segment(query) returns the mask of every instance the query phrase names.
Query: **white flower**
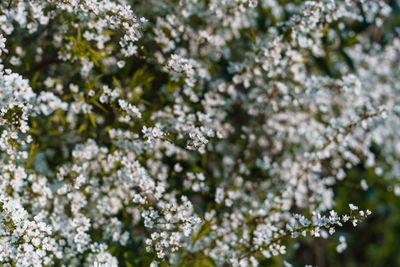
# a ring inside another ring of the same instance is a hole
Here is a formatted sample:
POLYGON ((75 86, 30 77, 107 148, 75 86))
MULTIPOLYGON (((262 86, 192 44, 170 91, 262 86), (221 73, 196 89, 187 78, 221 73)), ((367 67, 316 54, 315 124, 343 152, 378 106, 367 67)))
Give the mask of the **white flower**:
POLYGON ((349 206, 352 211, 357 210, 358 210, 358 207, 352 204, 349 204, 349 206))

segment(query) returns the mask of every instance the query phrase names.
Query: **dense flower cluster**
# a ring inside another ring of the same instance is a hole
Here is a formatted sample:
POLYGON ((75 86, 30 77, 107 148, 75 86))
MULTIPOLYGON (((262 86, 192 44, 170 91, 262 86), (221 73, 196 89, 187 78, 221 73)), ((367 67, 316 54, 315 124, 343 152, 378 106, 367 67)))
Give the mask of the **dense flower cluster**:
MULTIPOLYGON (((117 266, 123 262, 127 266, 156 266, 161 263, 184 267, 198 259, 210 265, 255 266, 287 251, 286 240, 306 237, 327 238, 346 223, 355 226, 372 213, 349 203, 348 214, 339 214, 335 209, 334 188, 344 182, 349 170, 361 164, 390 179, 396 195, 400 193, 400 93, 400 40, 394 32, 387 36, 384 44, 373 40, 392 11, 385 1, 364 0, 356 1, 327 0, 318 1, 239 0, 180 1, 76 0, 9 0, 0 2, 0 261, 3 266, 117 266), (362 22, 372 29, 359 35, 353 30, 362 22)), ((347 247, 346 238, 341 235, 336 249, 341 254, 347 247)), ((361 176, 357 186, 366 191, 369 186, 361 176)))

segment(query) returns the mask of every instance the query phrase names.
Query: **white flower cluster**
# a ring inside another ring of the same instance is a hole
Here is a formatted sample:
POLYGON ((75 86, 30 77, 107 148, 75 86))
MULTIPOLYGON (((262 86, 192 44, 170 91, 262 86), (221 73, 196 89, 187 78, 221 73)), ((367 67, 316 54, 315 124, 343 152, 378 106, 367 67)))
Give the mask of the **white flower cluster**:
MULTIPOLYGON (((357 1, 326 0, 305 2, 298 5, 289 1, 221 0, 202 1, 54 0, 12 0, 0 2, 0 266, 155 266, 159 263, 176 266, 187 265, 195 259, 203 259, 217 266, 257 266, 261 261, 288 252, 287 239, 307 237, 328 238, 347 222, 355 226, 372 213, 349 203, 349 215, 335 212, 335 187, 346 181, 349 170, 361 165, 375 170, 377 175, 393 178, 383 181, 392 184, 398 194, 400 171, 400 69, 400 38, 390 35, 385 46, 372 40, 372 30, 356 33, 352 26, 364 23, 379 30, 392 9, 383 1, 364 0, 361 8, 357 1), (380 147, 381 158, 376 155, 375 146, 380 147)), ((361 176, 354 186, 366 190, 372 187, 361 176)), ((348 245, 341 236, 337 251, 341 254, 348 245)))
POLYGON ((340 243, 339 244, 336 248, 336 249, 338 253, 342 253, 347 247, 347 245, 346 238, 344 236, 340 236, 339 239, 340 243))

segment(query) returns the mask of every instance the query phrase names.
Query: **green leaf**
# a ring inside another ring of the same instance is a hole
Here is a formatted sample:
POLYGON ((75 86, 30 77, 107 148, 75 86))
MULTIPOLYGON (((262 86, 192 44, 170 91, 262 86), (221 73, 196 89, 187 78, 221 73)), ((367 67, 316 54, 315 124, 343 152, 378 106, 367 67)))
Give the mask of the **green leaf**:
POLYGON ((170 94, 176 91, 179 87, 179 83, 173 81, 169 81, 166 88, 166 93, 169 94, 170 94))
POLYGON ((81 42, 81 31, 79 27, 77 29, 77 36, 76 40, 78 43, 81 42))
POLYGON ((32 78, 31 77, 30 83, 32 87, 35 87, 36 85, 37 79, 39 78, 40 74, 40 72, 36 72, 32 78))
POLYGON ((108 110, 107 110, 98 102, 94 99, 90 99, 89 102, 96 106, 100 109, 106 113, 109 113, 108 110))
POLYGON ((144 85, 149 84, 153 81, 155 77, 152 74, 148 73, 146 69, 144 68, 140 69, 138 69, 134 74, 131 79, 129 87, 132 90, 136 88, 144 85))
POLYGON ((33 162, 33 159, 38 152, 39 145, 33 142, 32 141, 29 154, 28 158, 26 162, 26 167, 29 169, 33 162))
POLYGON ((206 223, 202 225, 199 231, 194 237, 192 243, 193 246, 197 241, 199 239, 209 233, 211 229, 211 224, 208 222, 206 222, 206 223))
POLYGON ((92 81, 88 82, 88 86, 87 86, 89 90, 93 88, 96 83, 103 77, 103 74, 99 74, 101 75, 96 76, 92 81))
POLYGON ((120 83, 116 77, 114 76, 112 77, 113 81, 117 87, 118 88, 122 91, 122 87, 120 83))
POLYGON ((88 114, 89 119, 93 127, 96 127, 96 124, 95 119, 93 113, 89 113, 91 114, 88 114))
POLYGON ((78 128, 77 133, 79 134, 86 130, 87 126, 85 123, 83 124, 78 128))

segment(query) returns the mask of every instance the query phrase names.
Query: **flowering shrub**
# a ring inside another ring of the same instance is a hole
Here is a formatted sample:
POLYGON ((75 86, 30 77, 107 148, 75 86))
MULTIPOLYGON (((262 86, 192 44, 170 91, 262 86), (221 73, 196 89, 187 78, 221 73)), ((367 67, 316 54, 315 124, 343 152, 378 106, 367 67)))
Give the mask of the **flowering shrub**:
MULTIPOLYGON (((400 68, 400 40, 395 32, 384 33, 385 23, 393 11, 385 1, 363 0, 356 1, 200 0, 100 0, 8 0, 0 2, 0 241, 0 261, 3 266, 224 266, 263 266, 288 250, 288 240, 308 237, 337 238, 337 252, 342 253, 347 247, 345 236, 334 236, 336 229, 346 224, 356 226, 372 212, 349 202, 346 214, 335 211, 335 189, 341 186, 349 171, 361 165, 387 178, 384 182, 393 186, 395 194, 400 194, 400 134, 400 68)), ((369 188, 364 177, 359 177, 360 190, 369 188)))

